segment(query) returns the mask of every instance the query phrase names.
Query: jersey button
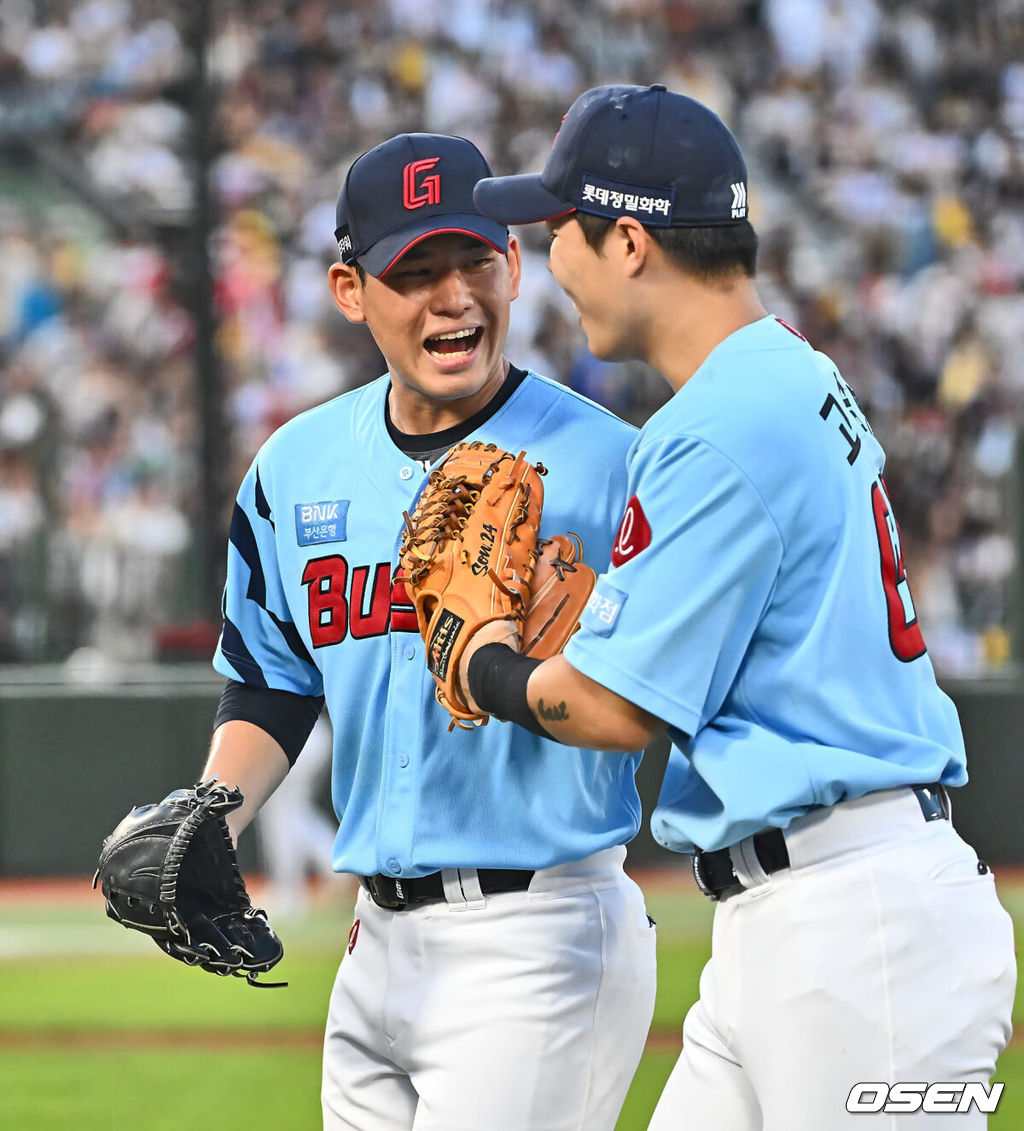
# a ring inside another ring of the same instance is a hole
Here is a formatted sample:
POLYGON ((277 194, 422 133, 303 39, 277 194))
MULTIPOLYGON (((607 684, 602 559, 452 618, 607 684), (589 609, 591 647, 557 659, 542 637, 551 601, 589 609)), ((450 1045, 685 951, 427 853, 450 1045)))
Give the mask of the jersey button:
POLYGON ((414 646, 410 644, 407 644, 404 649, 404 655, 407 660, 411 660, 415 658, 416 650, 414 646))
POLYGON ((392 858, 387 861, 387 866, 390 871, 395 874, 399 874, 401 866, 398 861, 392 858))
POLYGON ((413 468, 409 466, 403 466, 399 472, 399 476, 403 481, 411 479, 414 473, 413 468))
POLYGON ((409 764, 410 760, 408 754, 403 753, 398 756, 398 765, 402 768, 406 768, 409 764))

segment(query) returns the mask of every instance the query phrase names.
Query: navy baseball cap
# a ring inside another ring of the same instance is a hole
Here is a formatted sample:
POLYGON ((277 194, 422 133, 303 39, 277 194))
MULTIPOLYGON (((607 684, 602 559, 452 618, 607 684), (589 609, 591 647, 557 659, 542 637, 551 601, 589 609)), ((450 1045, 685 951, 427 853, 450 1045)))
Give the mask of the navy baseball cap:
POLYGON ((351 264, 358 262, 370 274, 379 278, 417 242, 442 232, 459 232, 478 238, 503 254, 508 251, 508 229, 480 214, 473 202, 474 183, 492 173, 481 152, 468 140, 452 136, 420 133, 400 134, 362 154, 349 168, 337 202, 335 234, 342 263, 351 264))
POLYGON ((747 169, 736 140, 720 118, 700 102, 655 83, 649 87, 604 84, 580 95, 566 114, 542 173, 483 179, 474 192, 475 205, 486 216, 506 224, 521 224, 553 219, 576 210, 613 219, 627 214, 647 225, 662 227, 728 226, 747 219, 747 169))

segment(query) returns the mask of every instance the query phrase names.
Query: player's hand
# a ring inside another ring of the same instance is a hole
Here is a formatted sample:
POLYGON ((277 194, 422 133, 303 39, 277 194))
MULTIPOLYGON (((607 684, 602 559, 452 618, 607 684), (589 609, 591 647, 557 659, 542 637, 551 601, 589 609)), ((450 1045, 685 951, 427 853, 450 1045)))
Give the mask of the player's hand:
POLYGON ((510 618, 506 618, 489 622, 476 631, 468 642, 459 661, 457 677, 459 690, 464 702, 474 711, 483 714, 478 704, 472 698, 469 691, 468 678, 469 662, 477 650, 487 644, 494 643, 504 643, 514 651, 519 651, 519 642, 518 627, 516 621, 510 618))

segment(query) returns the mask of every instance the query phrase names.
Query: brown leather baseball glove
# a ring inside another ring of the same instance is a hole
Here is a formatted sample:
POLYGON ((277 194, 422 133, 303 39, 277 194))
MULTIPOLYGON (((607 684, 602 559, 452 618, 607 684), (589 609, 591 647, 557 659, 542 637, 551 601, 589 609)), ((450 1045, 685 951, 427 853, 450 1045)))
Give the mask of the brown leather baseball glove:
POLYGON ((453 724, 466 728, 486 722, 487 717, 474 713, 460 697, 456 679, 459 658, 472 634, 490 621, 512 618, 521 629, 530 596, 530 585, 537 559, 537 536, 543 502, 542 467, 529 464, 523 451, 517 457, 490 444, 474 441, 455 445, 431 474, 412 515, 404 514, 406 525, 400 551, 400 574, 415 607, 419 629, 427 647, 427 664, 437 683, 436 699, 452 716, 453 724))
POLYGON ((432 473, 412 515, 407 514, 400 556, 400 575, 416 610, 419 628, 427 647, 427 665, 436 680, 436 700, 452 715, 452 725, 467 728, 486 723, 489 716, 473 712, 462 698, 456 681, 459 660, 472 634, 489 621, 508 618, 515 623, 522 652, 541 659, 557 654, 572 634, 595 581, 594 572, 580 561, 582 550, 578 537, 561 535, 537 541, 543 498, 543 464, 531 465, 522 451, 517 455, 478 441, 455 445, 432 473))
POLYGON ((537 542, 538 556, 530 587, 531 593, 522 634, 521 653, 536 659, 546 659, 559 653, 579 626, 579 621, 597 579, 592 568, 584 563, 582 541, 572 532, 567 535, 555 535, 537 542))

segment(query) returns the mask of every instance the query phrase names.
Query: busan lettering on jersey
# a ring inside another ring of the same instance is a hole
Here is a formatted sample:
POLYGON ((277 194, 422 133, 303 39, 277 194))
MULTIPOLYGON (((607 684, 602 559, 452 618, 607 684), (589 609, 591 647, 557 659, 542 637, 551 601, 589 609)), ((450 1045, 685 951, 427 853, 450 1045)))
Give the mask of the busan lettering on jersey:
POLYGON ((396 631, 418 632, 415 613, 403 582, 393 579, 391 562, 352 566, 343 555, 334 554, 308 560, 302 574, 302 584, 306 587, 310 635, 315 649, 340 643, 350 634, 353 639, 381 636, 396 631))
MULTIPOLYGON (((885 592, 890 646, 894 655, 903 662, 909 662, 923 655, 926 650, 910 591, 899 530, 883 479, 880 475, 874 478, 870 487, 870 502, 879 548, 881 581, 885 592)), ((836 427, 845 445, 845 461, 852 467, 860 456, 863 437, 873 433, 852 392, 837 371, 833 371, 836 389, 828 394, 819 411, 820 420, 836 427)))

